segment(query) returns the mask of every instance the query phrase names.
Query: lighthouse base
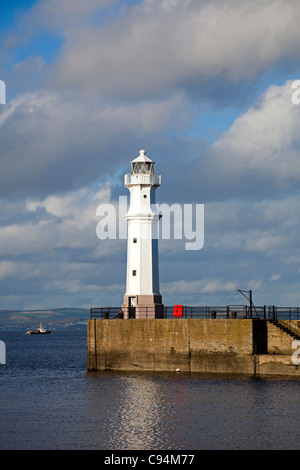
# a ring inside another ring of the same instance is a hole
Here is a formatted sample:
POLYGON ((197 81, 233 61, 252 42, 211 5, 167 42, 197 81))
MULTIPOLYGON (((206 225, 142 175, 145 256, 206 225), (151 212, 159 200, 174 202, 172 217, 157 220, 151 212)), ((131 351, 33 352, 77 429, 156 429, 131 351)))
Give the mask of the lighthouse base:
POLYGON ((162 296, 159 294, 155 294, 151 295, 138 295, 134 296, 124 295, 124 302, 122 306, 123 313, 124 315, 124 319, 144 319, 163 318, 164 314, 164 306, 162 303, 162 296))

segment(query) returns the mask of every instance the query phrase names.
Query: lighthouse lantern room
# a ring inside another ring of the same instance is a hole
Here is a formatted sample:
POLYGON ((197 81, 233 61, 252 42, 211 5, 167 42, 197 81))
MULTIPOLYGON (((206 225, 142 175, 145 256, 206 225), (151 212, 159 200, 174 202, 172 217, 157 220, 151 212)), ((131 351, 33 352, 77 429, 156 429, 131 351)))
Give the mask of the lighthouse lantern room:
POLYGON ((131 173, 125 175, 125 186, 130 190, 130 202, 129 209, 125 217, 128 225, 127 240, 127 262, 126 291, 123 304, 124 318, 163 318, 163 309, 162 298, 159 289, 158 235, 158 223, 160 216, 155 210, 155 191, 161 184, 161 175, 154 174, 154 162, 146 156, 146 152, 141 150, 138 157, 131 162, 131 173))

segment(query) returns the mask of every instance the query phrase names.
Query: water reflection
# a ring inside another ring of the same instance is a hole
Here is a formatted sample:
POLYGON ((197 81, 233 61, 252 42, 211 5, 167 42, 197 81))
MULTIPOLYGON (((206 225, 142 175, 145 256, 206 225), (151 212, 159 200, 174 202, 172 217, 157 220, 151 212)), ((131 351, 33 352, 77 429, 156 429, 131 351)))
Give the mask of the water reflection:
POLYGON ((0 445, 1 449, 65 449, 144 450, 261 449, 300 449, 299 421, 300 417, 300 379, 255 379, 247 377, 229 377, 168 373, 140 373, 86 372, 86 334, 59 332, 46 338, 30 338, 22 332, 4 332, 1 337, 7 345, 7 364, 0 367, 0 389, 1 393, 0 408, 1 420, 0 445))
MULTIPOLYGON (((93 420, 95 425, 95 416, 98 415, 98 429, 93 428, 97 433, 99 447, 109 449, 128 449, 133 450, 166 449, 171 448, 176 440, 176 430, 172 426, 177 408, 176 401, 182 399, 183 388, 174 379, 174 393, 169 394, 171 388, 167 389, 166 378, 144 374, 128 374, 124 375, 112 374, 101 374, 94 377, 89 403, 90 407, 90 416, 93 415, 93 420), (110 385, 114 382, 113 389, 115 394, 111 396, 106 388, 108 376, 110 385), (95 394, 95 380, 102 381, 103 389, 95 394), (101 429, 105 415, 105 438, 101 429), (170 395, 174 397, 170 401, 170 395)), ((170 387, 170 377, 167 383, 170 387)))
POLYGON ((120 386, 122 390, 121 399, 117 409, 115 419, 112 423, 111 432, 111 444, 117 448, 128 449, 148 449, 155 448, 162 445, 165 441, 166 427, 167 418, 166 413, 166 407, 163 399, 164 395, 164 391, 161 383, 154 379, 142 377, 133 377, 128 376, 120 378, 120 386))
POLYGON ((291 449, 299 447, 299 432, 297 428, 299 417, 299 381, 288 381, 285 390, 284 381, 228 378, 199 377, 195 375, 183 374, 139 374, 97 373, 89 377, 86 415, 87 419, 85 440, 90 448, 127 450, 210 449, 291 449))

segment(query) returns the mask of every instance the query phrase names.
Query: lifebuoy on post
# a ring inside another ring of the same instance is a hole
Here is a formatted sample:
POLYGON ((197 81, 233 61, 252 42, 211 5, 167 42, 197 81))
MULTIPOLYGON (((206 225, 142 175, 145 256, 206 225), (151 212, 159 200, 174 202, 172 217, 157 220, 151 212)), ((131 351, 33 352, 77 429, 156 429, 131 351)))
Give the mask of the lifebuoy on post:
POLYGON ((174 317, 177 317, 178 318, 183 316, 183 306, 181 305, 174 305, 174 307, 173 311, 174 317))

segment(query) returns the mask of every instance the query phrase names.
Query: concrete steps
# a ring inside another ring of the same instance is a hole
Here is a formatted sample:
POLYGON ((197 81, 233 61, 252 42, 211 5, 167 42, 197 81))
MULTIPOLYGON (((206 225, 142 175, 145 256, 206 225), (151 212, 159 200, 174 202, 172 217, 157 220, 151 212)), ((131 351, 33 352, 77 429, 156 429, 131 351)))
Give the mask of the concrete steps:
POLYGON ((281 330, 283 331, 296 340, 300 340, 300 334, 298 333, 294 330, 287 326, 284 322, 285 321, 275 320, 269 320, 270 322, 281 330))

